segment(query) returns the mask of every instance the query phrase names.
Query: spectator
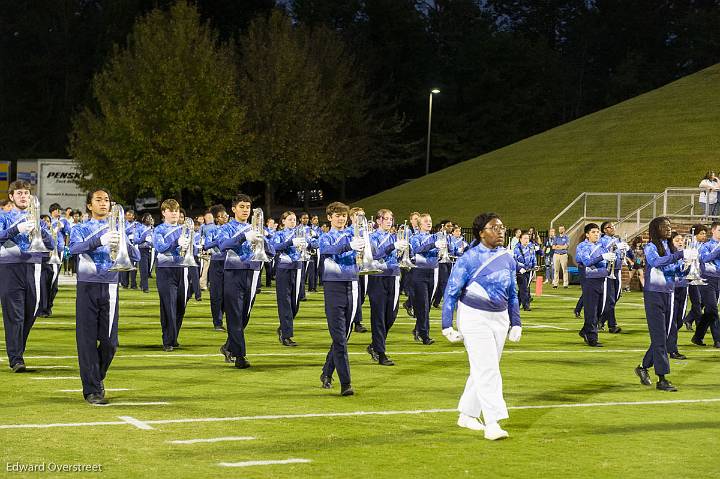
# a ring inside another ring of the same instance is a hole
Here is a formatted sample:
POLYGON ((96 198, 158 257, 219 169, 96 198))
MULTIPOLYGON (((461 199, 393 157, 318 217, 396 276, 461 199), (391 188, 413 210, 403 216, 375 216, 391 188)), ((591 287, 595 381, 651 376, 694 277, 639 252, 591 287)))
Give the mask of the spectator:
POLYGON ((699 185, 700 190, 699 201, 703 211, 703 216, 716 216, 718 211, 717 192, 720 188, 720 182, 714 171, 710 169, 701 181, 699 185))

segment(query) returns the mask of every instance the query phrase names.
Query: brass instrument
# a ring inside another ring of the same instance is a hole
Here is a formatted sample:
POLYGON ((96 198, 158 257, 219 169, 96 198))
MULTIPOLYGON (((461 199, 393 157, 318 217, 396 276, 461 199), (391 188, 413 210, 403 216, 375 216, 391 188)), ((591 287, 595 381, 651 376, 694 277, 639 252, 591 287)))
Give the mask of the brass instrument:
POLYGON ((30 242, 30 246, 28 250, 29 253, 46 253, 50 251, 45 245, 42 239, 40 204, 39 200, 35 195, 31 195, 29 199, 27 221, 33 223, 35 227, 28 235, 30 242))
MULTIPOLYGON (((58 234, 57 230, 51 226, 50 227, 52 237, 56 246, 52 250, 49 257, 48 264, 55 264, 59 265, 63 263, 58 253, 58 241, 57 243, 58 234)), ((59 224, 59 219, 58 222, 59 224)))
MULTIPOLYGON (((310 261, 310 255, 308 251, 307 244, 305 246, 296 248, 301 253, 300 258, 301 261, 310 261)), ((294 238, 301 239, 306 239, 305 231, 305 227, 303 225, 299 225, 294 231, 294 238)))
POLYGON ((251 221, 251 228, 256 234, 256 240, 252 245, 253 256, 252 256, 251 261, 271 262, 271 260, 267 255, 265 251, 264 219, 264 215, 261 208, 255 208, 253 211, 253 215, 251 221))
POLYGON ((382 272, 376 265, 372 253, 372 248, 370 240, 370 233, 367 218, 362 214, 357 214, 353 223, 353 233, 354 238, 361 238, 364 243, 364 249, 360 252, 356 252, 356 263, 359 269, 358 274, 363 275, 377 274, 382 272))
POLYGON ((452 263, 449 253, 448 246, 448 236, 443 227, 435 234, 437 240, 445 240, 445 247, 439 249, 438 259, 438 263, 452 263))
MULTIPOLYGON (((696 259, 688 261, 684 259, 685 269, 689 269, 686 279, 688 280, 690 285, 706 285, 707 283, 701 276, 700 261, 697 257, 696 259)), ((689 234, 684 237, 684 249, 700 249, 694 232, 694 228, 692 228, 689 234)))
POLYGON ((186 219, 182 227, 181 236, 187 239, 187 246, 180 248, 180 254, 183 258, 181 264, 187 267, 197 267, 198 265, 194 258, 194 222, 192 218, 186 218, 186 219))
POLYGON ((206 238, 203 236, 200 240, 198 257, 203 260, 207 261, 211 259, 212 254, 210 251, 204 250, 204 246, 206 238))
POLYGON ((402 253, 401 257, 398 262, 400 268, 407 270, 410 270, 416 267, 412 262, 410 258, 410 249, 409 245, 410 235, 410 229, 407 224, 406 220, 403 225, 398 228, 397 236, 398 240, 403 240, 408 242, 408 247, 402 253))
POLYGON ((125 271, 134 271, 135 269, 129 256, 126 230, 125 225, 125 215, 123 207, 120 204, 113 203, 108 218, 108 227, 110 232, 115 232, 119 233, 120 239, 116 247, 110 247, 110 257, 113 262, 112 266, 107 270, 116 272, 125 271))
MULTIPOLYGON (((615 271, 615 262, 617 261, 612 261, 608 266, 608 271, 609 273, 607 277, 610 279, 615 279, 617 278, 614 273, 615 271)), ((615 253, 617 249, 617 245, 616 241, 613 241, 608 248, 608 252, 615 253)))

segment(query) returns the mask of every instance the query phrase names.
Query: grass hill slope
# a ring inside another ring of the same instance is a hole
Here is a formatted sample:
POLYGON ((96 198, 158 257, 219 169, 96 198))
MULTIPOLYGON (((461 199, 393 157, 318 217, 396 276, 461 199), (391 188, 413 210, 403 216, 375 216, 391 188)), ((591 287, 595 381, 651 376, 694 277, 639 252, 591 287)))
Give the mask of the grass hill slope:
POLYGON ((708 169, 720 170, 720 63, 647 93, 518 142, 356 202, 372 215, 380 206, 392 209, 399 220, 413 210, 431 212, 434 221, 449 217, 467 227, 479 211, 497 211, 508 225, 546 227, 550 220, 582 191, 611 192, 659 192, 670 186, 695 187, 708 169))

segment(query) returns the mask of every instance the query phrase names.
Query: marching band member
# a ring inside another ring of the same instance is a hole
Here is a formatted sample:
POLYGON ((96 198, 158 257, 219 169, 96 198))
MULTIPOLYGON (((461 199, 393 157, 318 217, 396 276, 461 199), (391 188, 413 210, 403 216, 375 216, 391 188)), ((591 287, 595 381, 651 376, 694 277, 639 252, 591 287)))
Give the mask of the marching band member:
POLYGON ((449 254, 454 257, 459 258, 468 248, 468 244, 462 235, 462 231, 460 226, 455 225, 453 228, 452 235, 450 238, 449 247, 449 254))
POLYGON ((227 317, 227 341, 220 349, 227 362, 235 357, 235 368, 246 369, 251 365, 246 358, 245 330, 248 324, 257 289, 262 262, 253 260, 253 245, 260 241, 269 257, 274 255, 273 247, 264 239, 263 231, 257 232, 247 222, 251 212, 251 198, 244 194, 238 194, 233 201, 232 206, 234 218, 220 229, 218 241, 221 250, 227 252, 224 267, 224 306, 227 317))
MULTIPOLYGON (((675 282, 673 296, 673 305, 671 322, 668 326, 667 347, 667 351, 670 358, 684 361, 687 357, 679 352, 677 342, 679 329, 683 326, 683 317, 687 302, 687 295, 689 284, 685 276, 680 275, 675 277, 675 282)), ((673 232, 671 236, 671 240, 676 250, 680 250, 684 249, 684 237, 677 232, 673 232)))
MULTIPOLYGON (((41 280, 41 288, 42 294, 40 306, 37 316, 42 317, 51 317, 55 298, 58 292, 58 287, 60 268, 60 264, 52 264, 48 263, 50 255, 48 254, 43 256, 41 280)), ((65 219, 61 217, 61 208, 59 204, 55 203, 49 207, 51 232, 55 229, 56 245, 56 249, 59 256, 62 259, 65 248, 69 241, 70 228, 65 219)))
POLYGON ((228 222, 229 218, 224 206, 220 204, 211 207, 210 210, 214 220, 213 224, 206 225, 206 240, 204 245, 204 249, 211 253, 210 262, 208 273, 211 309, 211 314, 215 331, 220 331, 224 332, 227 330, 223 327, 224 305, 224 266, 226 257, 226 253, 220 249, 218 241, 220 237, 220 233, 222 226, 228 222))
POLYGON ((292 339, 294 335, 293 322, 299 310, 299 296, 302 278, 302 268, 301 249, 307 248, 308 242, 304 233, 302 238, 296 237, 296 229, 304 230, 303 225, 298 226, 295 214, 290 211, 286 211, 280 217, 283 229, 275 234, 271 240, 276 253, 277 262, 276 271, 276 296, 280 325, 277 329, 278 339, 284 346, 294 347, 298 344, 292 339))
POLYGON ((515 260, 517 268, 517 278, 519 302, 523 310, 527 311, 531 311, 530 302, 531 301, 530 288, 531 274, 536 266, 536 259, 534 246, 530 241, 530 234, 526 232, 522 232, 518 243, 513 250, 513 256, 515 260))
MULTIPOLYGON (((309 249, 310 257, 308 264, 308 271, 307 275, 308 281, 308 291, 313 292, 317 292, 318 278, 319 267, 318 269, 319 256, 317 252, 317 247, 312 247, 309 249)), ((308 226, 307 231, 310 238, 314 240, 313 244, 317 245, 317 240, 322 232, 319 226, 319 220, 317 215, 313 215, 308 226)))
MULTIPOLYGON (((709 327, 710 329, 715 347, 720 349, 720 320, 718 314, 718 302, 720 295, 720 222, 716 221, 711 224, 711 239, 702 244, 699 251, 701 271, 701 275, 707 284, 699 286, 699 290, 704 311, 695 328, 695 332, 691 340, 694 345, 705 346, 703 341, 709 327)), ((646 275, 646 287, 649 280, 646 275)))
MULTIPOLYGON (((32 200, 31 193, 31 186, 27 181, 17 180, 9 184, 8 195, 14 206, 11 210, 0 216, 0 279, 0 301, 2 307, 5 337, 5 346, 9 361, 9 367, 16 373, 23 372, 26 368, 23 356, 30 331, 35 321, 40 299, 41 253, 29 253, 30 243, 30 235, 35 228, 35 223, 27 220, 28 208, 32 200)), ((56 246, 50 234, 41 222, 41 234, 45 247, 51 249, 56 246)))
MULTIPOLYGON (((127 238, 133 244, 135 240, 136 230, 139 224, 135 219, 135 212, 131 209, 125 211, 125 223, 127 238)), ((120 272, 119 276, 120 280, 120 285, 125 288, 137 289, 137 270, 129 271, 120 272)))
POLYGON ((180 253, 181 249, 193 246, 183 234, 184 225, 179 224, 180 214, 180 205, 175 199, 167 199, 161 205, 161 213, 165 221, 153 229, 153 244, 157 254, 157 285, 160 302, 160 318, 162 333, 163 350, 168 352, 179 346, 178 339, 187 304, 189 285, 189 277, 188 268, 182 265, 183 258, 180 253))
MULTIPOLYGON (((272 284, 272 281, 275 277, 277 266, 276 262, 277 258, 277 251, 276 255, 264 264, 265 274, 265 281, 266 287, 270 288, 272 284)), ((273 238, 277 231, 277 224, 273 218, 268 218, 266 221, 266 225, 264 229, 267 240, 272 242, 273 238)))
MULTIPOLYGON (((693 331, 693 324, 697 324, 702 316, 703 309, 701 300, 700 287, 699 285, 689 285, 687 295, 690 301, 691 305, 690 309, 682 320, 687 330, 693 331)), ((705 243, 707 240, 708 233, 706 225, 700 224, 696 224, 692 226, 695 236, 695 240, 700 244, 705 243)), ((685 309, 683 309, 684 314, 685 309)))
POLYGON ((153 250, 153 231, 154 219, 150 213, 145 213, 142 218, 142 222, 135 227, 135 231, 133 243, 138 247, 140 254, 140 259, 138 263, 138 267, 140 272, 140 287, 143 293, 149 293, 149 278, 152 252, 153 250))
POLYGON ((484 431, 484 437, 490 441, 508 437, 508 433, 499 426, 498 422, 509 417, 502 391, 502 379, 499 365, 506 337, 515 343, 520 340, 522 330, 515 281, 516 264, 510 252, 503 247, 505 229, 499 217, 493 213, 484 213, 477 216, 473 223, 473 235, 478 244, 466 252, 457 262, 451 273, 445 293, 445 301, 442 312, 442 334, 452 342, 464 341, 470 364, 470 373, 458 405, 458 426, 478 431, 484 431), (452 328, 453 316, 456 307, 458 332, 452 328))
POLYGON ((673 295, 676 277, 683 276, 682 258, 688 261, 698 259, 698 251, 694 249, 677 250, 672 242, 668 242, 671 236, 671 225, 667 217, 656 217, 649 224, 649 243, 645 246, 646 266, 646 279, 643 297, 651 344, 644 356, 641 364, 634 369, 643 385, 652 385, 647 368, 653 366, 658 379, 656 386, 658 390, 671 392, 677 390, 665 377, 670 371, 667 349, 668 332, 673 326, 673 295))
MULTIPOLYGON (((306 283, 308 275, 308 268, 309 266, 307 262, 302 262, 302 280, 300 292, 300 301, 306 301, 306 283)), ((309 230, 309 216, 307 212, 302 212, 299 217, 299 225, 306 230, 309 230)))
MULTIPOLYGON (((408 316, 415 317, 413 306, 414 303, 413 298, 412 275, 410 271, 401 271, 401 289, 407 296, 406 301, 402 304, 408 316)), ((418 233, 419 232, 418 225, 418 221, 421 214, 417 212, 412 212, 409 217, 409 229, 410 233, 409 238, 418 233)))
POLYGON ((612 267, 614 272, 615 278, 607 277, 605 284, 605 302, 602 314, 599 319, 600 324, 599 329, 604 329, 604 325, 607 321, 608 327, 608 332, 616 334, 621 332, 621 328, 617 326, 615 314, 615 306, 620 297, 622 290, 622 269, 625 255, 630 248, 628 244, 620 240, 615 234, 615 225, 611 222, 604 222, 601 226, 602 235, 600 241, 608 251, 615 247, 616 259, 612 267))
POLYGON ((616 255, 606 249, 600 241, 600 229, 596 223, 589 223, 584 227, 585 240, 576 247, 576 262, 583 271, 582 294, 582 305, 584 309, 584 324, 579 334, 588 346, 595 347, 603 347, 598 340, 598 319, 601 314, 604 304, 603 297, 605 289, 605 281, 608 275, 608 262, 616 261, 616 255))
POLYGON ((400 268, 398 264, 398 254, 402 254, 410 245, 406 240, 397 240, 397 235, 390 232, 394 221, 393 212, 387 209, 381 209, 377 212, 376 221, 379 228, 370 235, 373 254, 373 259, 377 261, 382 272, 374 275, 369 275, 368 286, 371 314, 371 329, 372 341, 367 350, 371 357, 381 365, 392 367, 395 363, 386 354, 386 341, 388 333, 395 321, 399 304, 400 282, 400 268))
MULTIPOLYGON (((432 305, 435 308, 439 308, 441 302, 453 262, 443 263, 438 262, 438 282, 435 294, 433 298, 432 305)), ((438 231, 442 231, 445 235, 448 251, 448 255, 452 254, 450 250, 450 239, 452 234, 453 224, 449 221, 442 221, 439 226, 438 231)))
MULTIPOLYGON (((357 277, 358 301, 358 305, 355 311, 355 315, 353 319, 353 324, 354 332, 361 333, 367 333, 367 328, 362 324, 363 314, 362 307, 364 303, 367 292, 368 280, 368 275, 363 275, 357 277)), ((349 225, 347 228, 351 236, 354 234, 353 226, 356 222, 357 215, 366 215, 363 209, 359 207, 354 207, 349 210, 349 225)))
MULTIPOLYGON (((74 227, 71 232, 70 251, 78 256, 78 273, 76 292, 76 337, 79 365, 84 397, 90 404, 107 404, 103 382, 118 346, 119 299, 118 294, 118 272, 107 271, 114 264, 110 254, 111 248, 117 248, 121 239, 121 233, 108 231, 108 216, 112 202, 107 190, 100 189, 87 194, 86 205, 92 216, 90 220, 74 227)), ((140 252, 127 241, 128 255, 134 261, 140 260, 140 252)), ((124 218, 119 218, 120 227, 124 227, 124 218)))
POLYGON ((352 323, 358 304, 358 267, 356 261, 356 253, 364 249, 364 241, 360 238, 355 238, 346 227, 349 209, 347 205, 334 201, 327 206, 326 211, 331 227, 330 231, 319 238, 319 253, 324 264, 323 275, 325 310, 329 331, 332 341, 320 378, 323 388, 328 389, 332 387, 333 374, 336 369, 341 383, 341 396, 349 396, 355 394, 352 387, 347 347, 347 342, 352 331, 352 323))
POLYGON ((411 253, 414 254, 416 267, 411 270, 411 287, 413 291, 413 305, 416 321, 416 325, 413 333, 416 341, 421 341, 425 345, 433 344, 434 340, 430 336, 429 309, 437 288, 438 276, 438 261, 439 249, 446 247, 446 240, 438 238, 437 234, 430 234, 432 227, 432 220, 430 215, 426 213, 421 215, 418 220, 419 232, 410 239, 411 253))
MULTIPOLYGON (((196 301, 201 301, 201 291, 199 281, 200 275, 199 259, 195 253, 193 257, 197 265, 187 267, 188 279, 188 287, 186 292, 187 296, 186 301, 188 301, 194 296, 196 301)), ((192 236, 193 252, 197 252, 200 243, 199 224, 193 219, 193 229, 192 236)), ((184 209, 181 207, 178 223, 181 227, 185 224, 187 217, 184 209)))

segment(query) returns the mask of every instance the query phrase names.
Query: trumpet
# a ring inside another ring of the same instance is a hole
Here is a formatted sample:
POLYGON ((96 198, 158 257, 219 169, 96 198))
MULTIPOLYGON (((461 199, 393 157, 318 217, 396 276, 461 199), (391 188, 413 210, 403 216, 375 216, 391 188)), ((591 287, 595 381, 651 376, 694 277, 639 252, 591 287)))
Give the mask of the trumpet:
POLYGON ((50 251, 45 245, 42 239, 42 235, 40 213, 40 202, 36 195, 31 195, 29 201, 27 220, 28 221, 34 224, 34 228, 28 235, 30 242, 30 246, 27 252, 34 253, 46 253, 50 251))
POLYGON ((108 227, 110 232, 118 232, 120 239, 116 247, 110 247, 110 257, 113 262, 108 271, 120 272, 121 271, 134 271, 135 269, 129 256, 127 238, 125 226, 125 215, 123 207, 115 202, 112 206, 108 219, 108 227))
POLYGON ((382 272, 376 265, 372 253, 372 248, 370 240, 369 226, 366 217, 362 214, 357 214, 353 223, 353 234, 354 238, 361 238, 365 244, 362 252, 356 252, 356 263, 359 269, 358 274, 363 275, 377 274, 382 272))
POLYGON ((267 262, 272 261, 265 252, 264 218, 263 212, 261 208, 254 208, 251 223, 251 228, 256 234, 257 240, 252 245, 253 256, 252 256, 251 261, 256 261, 267 262))
MULTIPOLYGON (((295 229, 294 233, 294 237, 300 239, 306 239, 305 228, 302 224, 295 229)), ((297 248, 301 253, 300 258, 301 261, 310 261, 310 255, 306 246, 301 247, 297 248)))
POLYGON ((57 242, 58 234, 56 229, 51 224, 50 230, 51 228, 51 234, 53 239, 56 246, 52 250, 49 257, 48 264, 62 264, 62 261, 58 253, 57 248, 57 242))
POLYGON ((198 265, 194 258, 193 243, 194 245, 194 222, 192 218, 186 218, 186 219, 182 227, 181 236, 187 239, 187 246, 180 248, 180 255, 183 258, 181 264, 188 267, 197 267, 198 265))
MULTIPOLYGON (((701 277, 700 270, 701 272, 699 258, 694 259, 696 260, 684 261, 685 269, 689 270, 686 278, 689 282, 690 285, 705 285, 708 283, 701 277)), ((684 236, 684 249, 698 249, 698 244, 694 232, 694 228, 692 228, 689 235, 684 236)))
MULTIPOLYGON (((402 253, 401 257, 398 263, 400 268, 407 270, 410 270, 416 267, 412 262, 410 258, 410 247, 408 246, 402 253)), ((402 225, 398 228, 397 236, 398 240, 403 240, 409 242, 410 238, 410 229, 408 228, 407 221, 402 225)))
MULTIPOLYGON (((607 277, 610 279, 616 279, 615 272, 615 261, 613 261, 608 265, 608 269, 609 273, 607 277)), ((617 246, 616 242, 612 242, 608 248, 608 252, 615 253, 617 249, 617 246)))
POLYGON ((204 247, 205 241, 206 239, 203 235, 200 240, 198 257, 203 260, 206 261, 211 259, 212 253, 209 251, 203 249, 204 247))
POLYGON ((448 248, 448 237, 444 229, 442 227, 436 234, 436 238, 439 240, 445 240, 445 247, 440 248, 438 256, 438 263, 452 263, 449 253, 448 248))

